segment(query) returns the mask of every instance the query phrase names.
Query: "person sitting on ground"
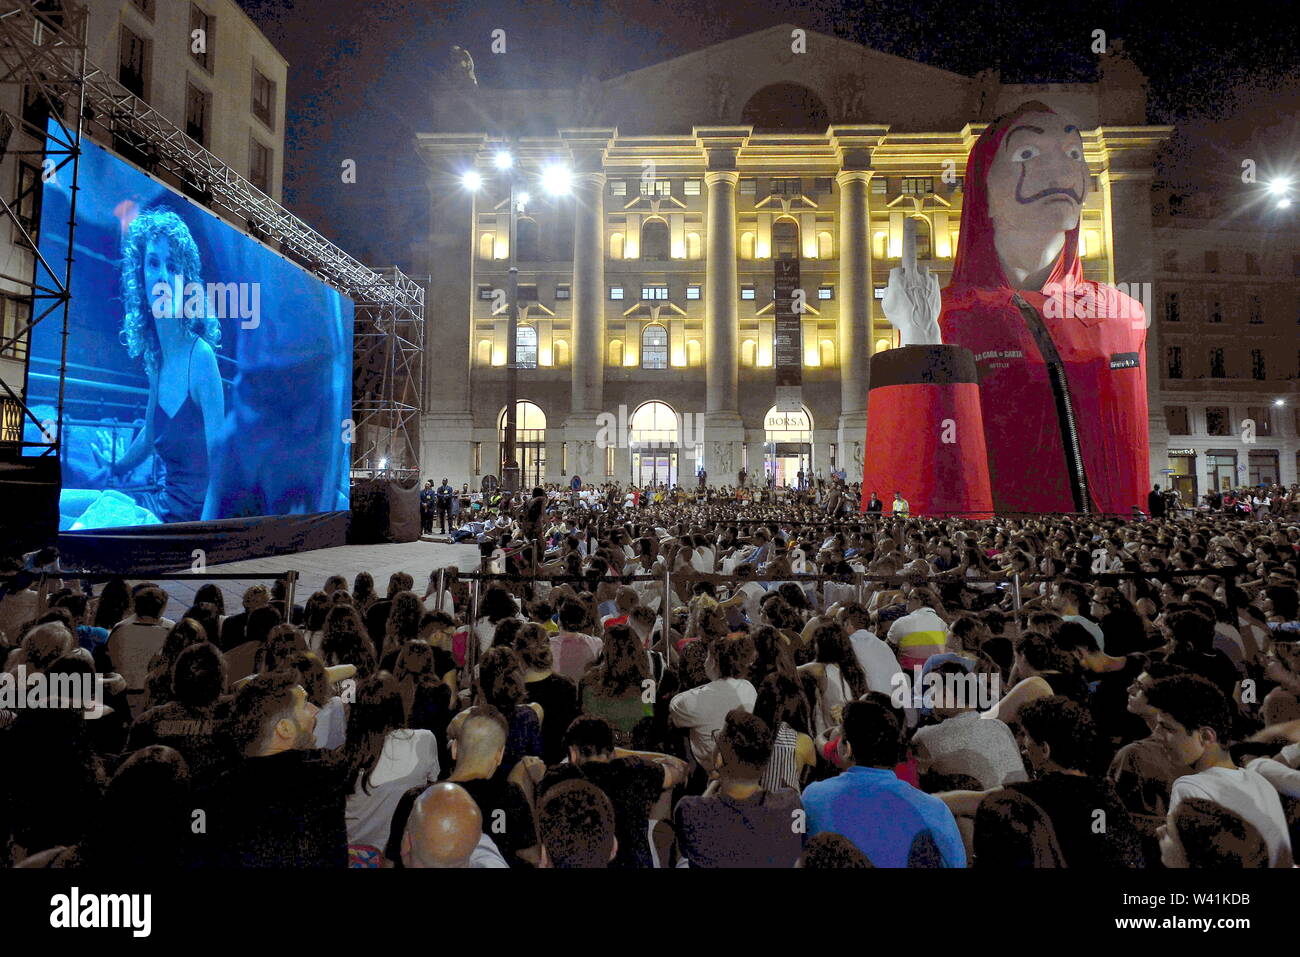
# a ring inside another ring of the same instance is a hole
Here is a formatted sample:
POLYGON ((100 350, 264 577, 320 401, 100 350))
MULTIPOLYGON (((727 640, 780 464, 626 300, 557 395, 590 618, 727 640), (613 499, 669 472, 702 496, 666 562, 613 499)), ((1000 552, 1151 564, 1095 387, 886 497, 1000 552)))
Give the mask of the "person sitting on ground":
POLYGON ((1238 814, 1212 801, 1203 798, 1189 797, 1180 802, 1176 808, 1168 813, 1166 822, 1157 829, 1161 860, 1165 867, 1173 869, 1198 868, 1220 871, 1225 870, 1264 868, 1269 867, 1269 850, 1267 842, 1256 827, 1238 814))
POLYGON ((504 868, 509 867, 483 829, 482 815, 473 798, 460 785, 442 781, 416 793, 416 789, 407 792, 394 815, 391 832, 402 834, 398 853, 386 856, 391 866, 410 868, 458 869, 465 868, 504 868))
POLYGON ((541 866, 545 868, 602 868, 610 866, 618 850, 615 829, 615 812, 609 799, 601 789, 584 780, 570 780, 557 785, 548 792, 538 808, 538 827, 541 846, 541 866))
POLYGON ((448 780, 461 786, 471 795, 481 810, 484 832, 492 836, 500 852, 510 866, 537 866, 539 859, 530 795, 533 783, 530 775, 517 773, 508 781, 499 780, 497 772, 504 757, 509 728, 505 717, 491 705, 479 705, 460 713, 449 729, 454 768, 448 780))
POLYGON ((791 789, 770 792, 760 782, 773 753, 773 734, 762 720, 738 708, 729 713, 718 737, 715 771, 717 776, 701 797, 684 797, 677 805, 674 817, 679 853, 693 867, 791 867, 799 858, 803 849, 803 829, 790 826, 803 812, 799 791, 791 789))

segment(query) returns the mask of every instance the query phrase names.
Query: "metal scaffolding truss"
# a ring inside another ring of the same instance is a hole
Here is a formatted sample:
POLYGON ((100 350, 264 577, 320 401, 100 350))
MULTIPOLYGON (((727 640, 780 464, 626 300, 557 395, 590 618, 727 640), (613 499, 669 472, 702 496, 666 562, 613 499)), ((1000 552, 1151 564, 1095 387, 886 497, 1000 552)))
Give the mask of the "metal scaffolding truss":
MULTIPOLYGON (((358 261, 272 199, 86 57, 86 8, 70 0, 0 0, 0 84, 18 84, 44 101, 48 115, 64 126, 67 154, 37 150, 60 166, 72 164, 74 205, 77 163, 82 135, 91 136, 225 218, 246 227, 249 233, 341 290, 356 302, 357 333, 356 357, 370 362, 377 351, 386 356, 379 388, 358 397, 353 417, 377 430, 393 431, 382 443, 400 452, 406 467, 418 474, 418 413, 422 384, 420 355, 424 347, 424 289, 395 267, 371 268, 358 261)), ((46 263, 36 251, 38 282, 10 276, 53 301, 39 316, 34 305, 31 326, 63 307, 65 332, 71 270, 72 222, 68 223, 68 268, 46 263)), ((43 144, 46 130, 22 118, 23 129, 43 144)), ((5 211, 22 229, 22 217, 0 198, 5 211)), ((360 443, 354 446, 354 465, 366 454, 360 443)))
POLYGON ((383 283, 356 297, 353 404, 357 442, 354 448, 353 469, 356 476, 391 478, 411 485, 419 479, 419 435, 423 374, 424 332, 423 289, 394 266, 382 270, 383 283), (390 294, 396 288, 403 290, 401 295, 390 294), (410 303, 418 300, 420 307, 415 309, 410 303))

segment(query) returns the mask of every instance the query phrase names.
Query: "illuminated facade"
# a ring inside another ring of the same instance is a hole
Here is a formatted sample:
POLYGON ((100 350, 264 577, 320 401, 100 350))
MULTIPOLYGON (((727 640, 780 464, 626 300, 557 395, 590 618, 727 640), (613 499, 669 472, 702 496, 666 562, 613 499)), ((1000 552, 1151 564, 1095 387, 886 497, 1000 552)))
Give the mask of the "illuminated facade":
MULTIPOLYGON (((1086 276, 1108 282, 1150 282, 1153 277, 1151 191, 1153 158, 1171 130, 1146 125, 1142 75, 1122 56, 1106 57, 1098 84, 1003 85, 993 73, 964 77, 816 33, 806 35, 807 53, 792 53, 792 26, 761 31, 631 73, 568 90, 490 91, 463 79, 438 91, 433 130, 417 138, 430 167, 433 204, 429 244, 429 357, 422 451, 425 473, 474 483, 497 470, 500 417, 505 405, 507 318, 504 300, 509 252, 508 190, 491 158, 508 147, 531 198, 516 237, 520 283, 519 396, 542 410, 547 427, 529 436, 543 447, 545 481, 666 478, 690 485, 701 465, 714 483, 733 482, 742 465, 757 482, 771 469, 792 485, 798 470, 861 474, 870 355, 897 342, 879 304, 908 217, 919 220, 918 253, 946 285, 957 242, 967 153, 988 120, 1034 98, 1079 121, 1093 178, 1081 232, 1086 276), (777 411, 774 384, 774 259, 798 258, 803 292, 801 411, 777 411), (629 418, 651 401, 703 423, 670 449, 641 450, 630 436, 612 448, 598 440, 602 415, 629 418), (573 194, 552 199, 527 182, 535 170, 559 160, 575 170, 573 194), (467 168, 483 176, 477 193, 461 187, 467 168)), ((1157 377, 1152 376, 1152 474, 1165 466, 1165 431, 1157 377)), ((1147 346, 1153 365, 1162 352, 1154 326, 1147 346)))

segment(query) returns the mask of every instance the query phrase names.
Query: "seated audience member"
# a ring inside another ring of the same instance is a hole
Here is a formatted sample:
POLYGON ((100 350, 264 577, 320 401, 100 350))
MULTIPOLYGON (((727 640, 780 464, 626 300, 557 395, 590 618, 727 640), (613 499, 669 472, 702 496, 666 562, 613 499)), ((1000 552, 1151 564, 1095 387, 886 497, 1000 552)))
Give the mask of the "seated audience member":
POLYGON ((556 785, 542 799, 538 809, 538 828, 541 845, 541 866, 545 868, 607 868, 617 853, 614 809, 608 797, 600 788, 584 780, 569 780, 556 785))
POLYGON ((877 867, 907 867, 920 843, 927 842, 937 848, 942 867, 965 868, 967 858, 955 820, 943 802, 898 779, 893 770, 900 758, 900 726, 893 710, 876 700, 852 701, 843 710, 843 734, 839 744, 839 756, 847 768, 836 777, 810 784, 803 792, 809 836, 829 830, 849 838, 877 867))
POLYGON ((579 778, 589 781, 604 791, 615 810, 616 832, 619 839, 618 853, 609 866, 617 868, 646 868, 656 866, 648 834, 651 814, 662 793, 684 782, 687 769, 684 761, 664 754, 631 751, 616 747, 614 728, 606 719, 584 714, 576 719, 566 732, 564 741, 570 763, 551 767, 537 787, 538 798, 543 801, 548 791, 563 781, 579 778))
POLYGON ((143 709, 149 663, 162 648, 172 625, 171 621, 164 622, 162 615, 168 602, 168 594, 155 585, 149 585, 135 594, 133 603, 134 617, 123 621, 111 630, 106 648, 114 668, 126 681, 127 693, 133 712, 138 713, 143 709))
POLYGON ((548 633, 536 625, 530 623, 522 628, 516 636, 515 649, 523 666, 527 701, 539 705, 547 719, 543 724, 543 760, 548 766, 564 759, 563 736, 569 725, 579 713, 577 684, 572 680, 553 671, 553 653, 548 633))
POLYGON ((562 602, 559 612, 559 631, 549 639, 553 658, 555 672, 575 682, 579 681, 589 666, 599 657, 603 650, 603 644, 599 638, 579 632, 587 619, 587 612, 578 601, 562 602))
POLYGON ((996 719, 980 720, 974 681, 980 678, 979 674, 969 675, 961 665, 950 662, 941 665, 933 672, 945 678, 965 682, 969 692, 958 695, 941 694, 932 711, 935 723, 917 730, 912 739, 920 774, 965 775, 977 781, 983 790, 1026 779, 1024 764, 1014 735, 1005 723, 996 719))
POLYGON ((245 589, 242 599, 243 612, 227 617, 221 628, 220 650, 227 652, 243 644, 246 640, 245 633, 249 614, 257 608, 269 605, 271 598, 270 590, 264 585, 258 584, 245 589))
POLYGON ((382 849, 387 843, 394 810, 403 793, 412 787, 436 783, 439 773, 437 743, 431 730, 407 730, 400 689, 395 679, 388 672, 381 672, 359 684, 348 715, 347 734, 341 757, 348 768, 346 818, 348 843, 382 849))
POLYGON ((625 623, 606 627, 604 635, 604 651, 601 659, 589 668, 579 685, 581 712, 606 718, 616 729, 618 742, 623 745, 630 744, 633 730, 644 718, 653 715, 653 694, 646 696, 651 680, 650 665, 645 650, 625 623))
POLYGON ((315 748, 314 727, 317 712, 294 672, 274 672, 256 676, 240 687, 233 700, 228 729, 233 744, 244 757, 218 780, 208 796, 210 853, 215 864, 226 867, 344 867, 348 856, 345 816, 348 766, 327 760, 323 752, 315 748))
POLYGON ((1127 712, 1141 718, 1150 730, 1149 736, 1123 746, 1111 761, 1107 775, 1121 802, 1129 812, 1143 842, 1144 855, 1149 862, 1155 860, 1158 854, 1156 831, 1166 820, 1170 790, 1175 780, 1185 774, 1192 773, 1190 766, 1176 764, 1157 725, 1159 715, 1146 698, 1154 681, 1189 671, 1159 662, 1152 662, 1135 678, 1129 688, 1127 712))
POLYGON ((793 825, 801 815, 802 805, 798 790, 766 791, 759 782, 772 754, 773 734, 759 718, 738 708, 729 713, 717 741, 715 770, 718 776, 701 797, 683 797, 675 810, 675 829, 681 856, 694 867, 792 867, 802 854, 803 829, 793 825))
POLYGON ((1189 767, 1193 771, 1174 780, 1168 801, 1171 814, 1183 799, 1204 798, 1237 815, 1257 829, 1268 845, 1270 867, 1292 867, 1292 848, 1286 819, 1277 790, 1256 770, 1237 767, 1228 750, 1232 704, 1213 683, 1198 675, 1178 675, 1157 680, 1148 691, 1147 700, 1158 713, 1157 727, 1175 764, 1189 767))
POLYGON ((980 803, 974 819, 973 867, 1012 869, 1060 868, 1067 866, 1050 820, 1044 811, 1032 800, 1014 789, 1006 788, 989 793, 980 803))
POLYGON ((889 694, 894 690, 896 677, 903 673, 897 657, 889 645, 871 631, 870 614, 865 607, 856 602, 850 602, 841 607, 841 623, 847 633, 855 655, 866 677, 869 690, 889 694))
POLYGON ((1257 828, 1239 815, 1212 801, 1203 798, 1189 797, 1182 800, 1157 830, 1161 859, 1165 867, 1173 869, 1196 868, 1227 870, 1268 867, 1270 858, 1268 844, 1257 828))
POLYGON ((670 701, 670 720, 673 726, 689 731, 691 753, 700 768, 713 768, 714 748, 714 733, 722 729, 727 713, 738 707, 752 712, 757 696, 756 690, 745 677, 755 656, 753 640, 744 634, 720 639, 713 644, 707 660, 716 668, 717 678, 703 685, 679 693, 670 701))
POLYGON ((391 830, 394 835, 401 833, 399 857, 388 856, 394 866, 409 868, 459 869, 468 868, 508 868, 507 863, 498 852, 492 840, 483 830, 484 823, 478 805, 460 785, 442 781, 421 791, 409 790, 395 813, 391 830))
POLYGON ((848 839, 841 835, 828 832, 824 832, 808 839, 798 865, 802 868, 823 869, 866 869, 875 867, 870 860, 848 839))
POLYGON ((172 699, 141 714, 131 727, 127 747, 130 752, 154 745, 163 745, 176 750, 186 762, 190 779, 197 790, 208 786, 226 766, 228 757, 216 735, 219 702, 226 686, 225 661, 216 646, 208 642, 200 642, 184 649, 176 660, 171 679, 172 699))
POLYGON ((509 728, 505 753, 496 776, 503 781, 507 779, 523 756, 541 756, 543 748, 541 727, 545 716, 543 709, 537 704, 525 704, 526 692, 520 660, 513 650, 506 648, 492 648, 483 657, 480 665, 475 703, 494 707, 506 718, 509 728))
POLYGON ((773 673, 764 678, 757 691, 753 712, 770 729, 774 729, 772 752, 761 779, 762 787, 770 791, 789 789, 798 793, 802 791, 805 775, 817 766, 817 751, 811 735, 810 706, 797 678, 787 674, 773 673))
POLYGON ((503 715, 490 705, 479 705, 462 712, 450 726, 452 756, 455 763, 449 780, 459 785, 474 799, 482 813, 482 822, 486 833, 493 837, 499 851, 510 866, 521 866, 521 860, 534 867, 539 861, 532 809, 527 794, 514 780, 502 781, 496 773, 504 757, 509 726, 503 715))

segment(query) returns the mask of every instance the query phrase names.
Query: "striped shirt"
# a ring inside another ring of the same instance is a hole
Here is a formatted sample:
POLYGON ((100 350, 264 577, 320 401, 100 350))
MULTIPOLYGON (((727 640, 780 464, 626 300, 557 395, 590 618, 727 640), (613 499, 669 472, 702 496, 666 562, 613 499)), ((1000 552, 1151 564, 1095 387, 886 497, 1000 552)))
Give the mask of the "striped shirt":
POLYGON ((782 721, 775 736, 773 751, 762 777, 761 786, 766 790, 772 792, 792 789, 796 791, 800 789, 800 778, 796 752, 799 734, 786 722, 782 721))

